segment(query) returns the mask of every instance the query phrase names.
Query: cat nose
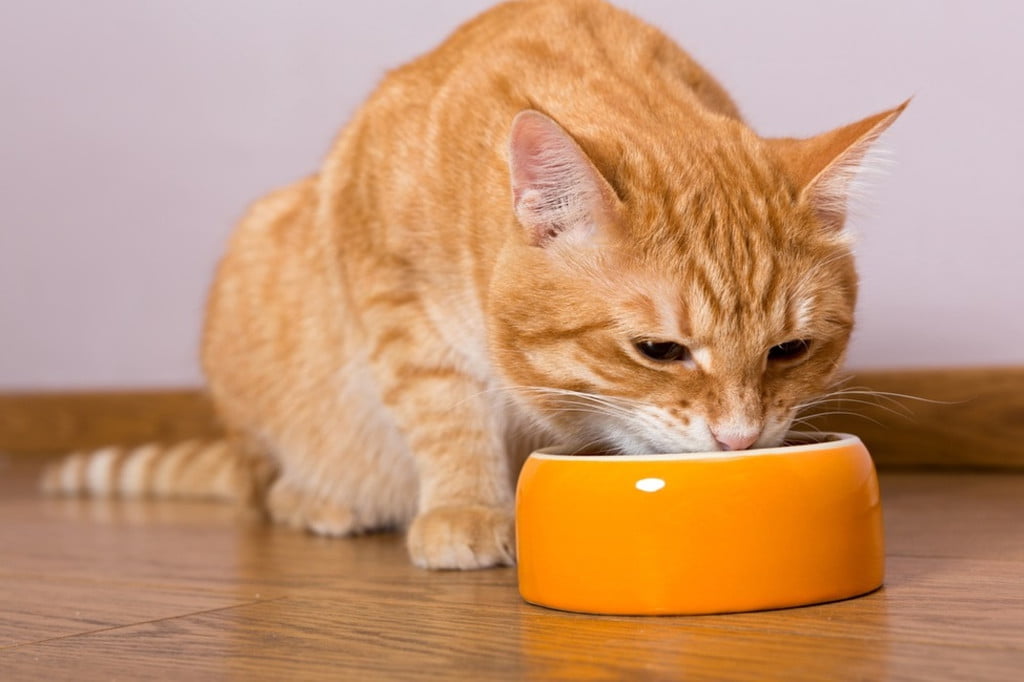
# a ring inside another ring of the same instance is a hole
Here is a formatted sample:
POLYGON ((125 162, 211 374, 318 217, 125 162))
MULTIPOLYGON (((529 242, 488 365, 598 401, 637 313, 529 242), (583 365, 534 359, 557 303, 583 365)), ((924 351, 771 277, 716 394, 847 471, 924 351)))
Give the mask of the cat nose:
POLYGON ((734 451, 747 449, 756 442, 760 435, 760 430, 745 430, 741 431, 727 430, 718 431, 712 430, 712 435, 723 451, 734 451))

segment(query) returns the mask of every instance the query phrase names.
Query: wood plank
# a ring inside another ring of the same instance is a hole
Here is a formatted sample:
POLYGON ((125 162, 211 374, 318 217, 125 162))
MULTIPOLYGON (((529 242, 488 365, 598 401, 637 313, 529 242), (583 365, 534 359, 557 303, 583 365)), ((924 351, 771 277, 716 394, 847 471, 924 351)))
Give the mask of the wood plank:
MULTIPOLYGON (((1024 366, 993 368, 898 370, 867 370, 854 373, 845 388, 917 396, 918 400, 853 393, 824 404, 811 412, 850 411, 859 416, 831 415, 811 419, 809 425, 822 430, 856 433, 867 443, 880 467, 904 468, 1024 470, 1024 366)), ((0 394, 0 451, 19 453, 53 453, 101 447, 110 444, 134 445, 152 441, 172 441, 217 435, 219 430, 208 399, 199 388, 150 391, 0 394)))
POLYGON ((131 584, 111 578, 78 580, 66 577, 56 580, 36 574, 23 576, 0 571, 0 649, 55 638, 154 620, 169 618, 249 603, 230 592, 219 592, 207 589, 200 591, 172 586, 131 584))
POLYGON ((1024 474, 1019 473, 933 472, 883 471, 880 478, 884 511, 887 552, 889 556, 914 557, 942 557, 1024 561, 1024 474))
POLYGON ((37 475, 46 457, 0 457, 0 575, 42 575, 48 578, 101 581, 116 576, 119 581, 140 585, 163 585, 177 588, 228 590, 243 600, 280 597, 293 588, 330 592, 340 575, 374 575, 377 587, 404 583, 424 592, 449 583, 491 585, 500 579, 506 586, 509 569, 468 573, 429 573, 410 566, 401 534, 389 533, 339 540, 320 537, 264 522, 229 505, 210 502, 58 498, 40 496, 35 490, 37 475))
POLYGON ((719 617, 716 622, 723 627, 768 632, 873 640, 895 646, 907 643, 1024 651, 1024 562, 985 561, 969 559, 888 557, 886 582, 882 590, 862 598, 810 607, 760 613, 732 614, 719 617))
POLYGON ((718 624, 718 617, 629 619, 566 614, 524 605, 490 605, 485 602, 442 609, 413 601, 368 605, 344 599, 285 599, 149 623, 0 651, 0 664, 9 679, 70 679, 69 670, 95 678, 288 679, 544 679, 704 679, 713 680, 933 679, 1012 680, 1024 664, 1024 650, 933 645, 886 639, 738 629, 718 624))
POLYGON ((230 507, 195 503, 146 501, 126 502, 45 499, 31 491, 41 457, 0 460, 0 635, 0 678, 5 680, 139 678, 244 679, 645 679, 690 678, 723 680, 802 679, 1012 679, 1024 666, 1024 496, 1024 474, 891 473, 881 475, 888 536, 888 577, 884 589, 859 599, 781 611, 699 617, 621 618, 562 613, 528 605, 519 598, 513 569, 472 572, 426 572, 409 565, 400 534, 385 534, 340 540, 318 538, 236 517, 230 507))

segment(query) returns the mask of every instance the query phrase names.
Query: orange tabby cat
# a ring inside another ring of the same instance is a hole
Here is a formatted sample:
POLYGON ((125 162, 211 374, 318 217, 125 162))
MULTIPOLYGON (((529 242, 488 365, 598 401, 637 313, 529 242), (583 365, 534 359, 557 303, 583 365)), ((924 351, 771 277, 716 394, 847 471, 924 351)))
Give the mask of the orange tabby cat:
POLYGON ((258 201, 236 230, 210 295, 202 357, 212 397, 231 437, 224 442, 101 452, 72 458, 46 478, 52 490, 244 496, 260 500, 274 519, 335 536, 406 524, 412 561, 428 568, 476 568, 513 562, 512 483, 523 457, 539 442, 602 447, 625 453, 736 449, 780 443, 800 405, 824 392, 843 359, 853 320, 857 281, 843 225, 848 181, 870 145, 906 105, 806 140, 760 138, 745 125, 724 90, 664 34, 599 0, 529 0, 502 4, 465 25, 436 50, 389 75, 338 138, 319 173, 258 201))

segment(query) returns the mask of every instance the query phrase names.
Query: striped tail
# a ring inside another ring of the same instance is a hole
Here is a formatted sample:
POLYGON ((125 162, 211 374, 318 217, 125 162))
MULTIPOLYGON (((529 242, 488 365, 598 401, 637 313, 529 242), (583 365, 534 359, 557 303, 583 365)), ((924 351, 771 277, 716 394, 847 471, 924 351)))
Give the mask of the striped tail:
POLYGON ((41 486, 43 491, 51 494, 123 497, 181 497, 216 499, 253 503, 259 487, 254 462, 231 447, 227 440, 202 441, 190 440, 173 445, 149 444, 133 448, 110 447, 87 453, 75 453, 48 467, 42 477, 41 486))

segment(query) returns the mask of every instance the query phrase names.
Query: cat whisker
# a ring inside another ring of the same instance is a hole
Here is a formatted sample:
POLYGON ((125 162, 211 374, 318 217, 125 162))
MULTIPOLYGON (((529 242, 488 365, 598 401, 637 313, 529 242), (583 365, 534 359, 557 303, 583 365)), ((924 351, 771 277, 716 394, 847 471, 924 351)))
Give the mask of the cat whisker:
POLYGON ((900 409, 896 409, 890 406, 877 403, 872 401, 846 397, 832 397, 815 402, 810 406, 827 405, 833 402, 837 407, 841 407, 845 404, 866 405, 886 412, 901 418, 908 418, 912 417, 912 413, 905 406, 897 404, 900 409))
POLYGON ((597 407, 575 406, 569 407, 560 407, 556 409, 558 413, 571 413, 590 414, 606 417, 623 416, 621 415, 609 410, 601 409, 597 407))
POLYGON ((788 440, 797 435, 823 436, 827 433, 802 420, 794 420, 790 428, 785 432, 784 440, 788 440), (798 430, 791 427, 795 425, 801 427, 807 427, 807 430, 798 430))
POLYGON ((593 439, 595 440, 588 441, 573 450, 572 452, 568 453, 571 457, 579 454, 596 446, 603 445, 603 441, 600 439, 593 439))
POLYGON ((521 387, 517 390, 530 391, 546 395, 574 404, 580 403, 603 406, 624 416, 634 416, 634 411, 624 407, 622 403, 628 406, 641 403, 632 400, 568 390, 543 387, 521 387))
POLYGON ((854 379, 854 375, 847 375, 843 376, 840 376, 833 380, 828 384, 827 388, 835 388, 841 386, 850 382, 854 379))
POLYGON ((855 393, 860 393, 887 399, 897 402, 900 400, 912 400, 912 401, 938 405, 952 405, 963 404, 968 401, 951 401, 932 399, 914 395, 901 393, 875 390, 865 387, 852 387, 842 392, 855 393))
POLYGON ((614 403, 623 403, 633 405, 644 405, 643 401, 616 396, 611 396, 551 387, 531 386, 524 386, 520 387, 510 387, 514 390, 543 392, 603 401, 614 403))
POLYGON ((521 387, 511 386, 495 386, 472 394, 455 403, 451 407, 451 409, 456 409, 468 402, 475 399, 488 394, 501 393, 508 393, 519 389, 521 387))
POLYGON ((812 414, 803 416, 798 420, 794 420, 794 422, 805 423, 809 423, 809 420, 829 416, 841 415, 861 418, 871 422, 881 427, 886 428, 882 423, 875 419, 860 413, 843 410, 835 410, 826 412, 812 414))
MULTIPOLYGON (((947 401, 927 398, 911 394, 876 390, 866 386, 848 386, 831 391, 819 397, 821 399, 849 395, 878 398, 898 407, 907 407, 901 402, 906 400, 937 405, 951 405, 962 404, 967 401, 947 401)), ((832 383, 828 388, 833 388, 849 381, 854 377, 849 376, 832 383)))
POLYGON ((809 402, 799 405, 796 409, 805 409, 810 406, 822 404, 832 401, 839 403, 844 402, 870 405, 876 408, 904 417, 913 417, 913 412, 903 401, 908 400, 943 405, 956 404, 946 401, 934 400, 913 395, 873 390, 869 388, 860 386, 852 386, 838 389, 827 393, 809 402))

